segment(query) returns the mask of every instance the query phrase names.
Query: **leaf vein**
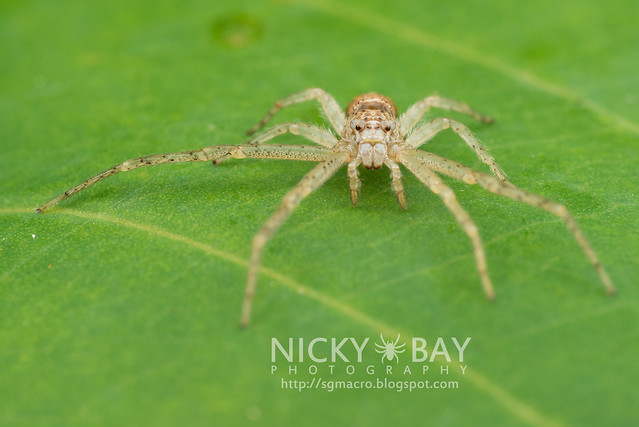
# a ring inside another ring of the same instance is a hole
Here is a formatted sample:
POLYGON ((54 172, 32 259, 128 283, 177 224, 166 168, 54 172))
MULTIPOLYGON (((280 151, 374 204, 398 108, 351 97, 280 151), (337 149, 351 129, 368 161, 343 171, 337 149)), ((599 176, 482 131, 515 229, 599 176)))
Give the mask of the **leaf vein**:
POLYGON ((512 65, 494 56, 467 47, 463 45, 412 26, 394 20, 387 15, 383 16, 364 8, 351 6, 346 3, 335 3, 331 1, 299 0, 289 0, 290 2, 304 5, 315 10, 347 21, 354 22, 368 28, 450 56, 467 62, 472 63, 506 76, 516 82, 570 102, 578 103, 605 123, 614 125, 618 128, 639 136, 639 124, 595 101, 586 97, 571 89, 544 79, 527 70, 512 65), (378 25, 381 21, 385 25, 378 25))
MULTIPOLYGON (((407 340, 413 336, 409 333, 402 333, 396 327, 390 326, 349 305, 307 287, 291 278, 284 275, 271 268, 261 267, 261 273, 279 282, 300 294, 315 300, 339 312, 357 322, 389 336, 401 333, 407 340)), ((182 243, 193 248, 243 267, 247 267, 247 261, 231 253, 215 248, 210 245, 190 238, 186 236, 136 222, 104 215, 67 209, 57 209, 56 213, 104 222, 138 230, 159 237, 182 243)), ((533 425, 541 426, 560 425, 556 420, 551 419, 540 413, 533 407, 523 402, 476 370, 464 374, 464 378, 470 382, 478 389, 484 392, 505 409, 523 421, 533 425)), ((0 208, 0 214, 32 214, 32 209, 0 208)))

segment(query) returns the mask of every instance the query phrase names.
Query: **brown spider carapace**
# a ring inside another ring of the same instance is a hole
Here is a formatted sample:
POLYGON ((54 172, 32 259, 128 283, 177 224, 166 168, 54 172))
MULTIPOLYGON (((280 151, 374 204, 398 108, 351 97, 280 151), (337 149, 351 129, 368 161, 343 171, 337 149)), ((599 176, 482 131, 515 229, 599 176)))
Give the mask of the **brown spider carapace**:
POLYGON ((246 158, 283 159, 319 162, 284 198, 280 207, 266 222, 254 237, 241 318, 242 325, 249 325, 251 304, 255 290, 262 251, 268 240, 303 199, 329 179, 340 167, 346 164, 350 185, 350 194, 353 205, 357 203, 361 184, 357 169, 361 165, 369 169, 378 169, 385 165, 390 169, 392 187, 402 208, 407 206, 398 163, 402 164, 441 199, 456 218, 472 242, 477 267, 486 297, 494 299, 494 290, 487 271, 484 249, 476 226, 468 214, 459 204, 453 192, 439 177, 438 173, 450 176, 469 184, 478 184, 491 192, 539 207, 562 219, 599 275, 608 293, 614 296, 615 288, 592 248, 565 206, 513 186, 493 158, 468 128, 458 121, 447 118, 436 118, 418 126, 425 112, 434 107, 463 113, 483 122, 493 122, 490 118, 480 115, 465 104, 437 96, 430 96, 414 104, 399 118, 394 103, 388 98, 376 93, 360 95, 351 102, 344 113, 334 98, 322 89, 314 88, 278 100, 264 118, 247 133, 252 134, 263 127, 277 111, 290 105, 309 100, 317 100, 338 136, 327 130, 301 123, 279 124, 257 135, 246 143, 239 145, 216 145, 193 151, 146 156, 126 161, 92 177, 38 208, 36 212, 43 212, 62 200, 95 183, 116 173, 158 164, 197 161, 211 161, 217 163, 228 158, 246 158), (456 162, 418 148, 443 130, 451 127, 491 170, 494 175, 474 171, 456 162), (268 140, 288 132, 302 136, 318 146, 263 144, 268 140))

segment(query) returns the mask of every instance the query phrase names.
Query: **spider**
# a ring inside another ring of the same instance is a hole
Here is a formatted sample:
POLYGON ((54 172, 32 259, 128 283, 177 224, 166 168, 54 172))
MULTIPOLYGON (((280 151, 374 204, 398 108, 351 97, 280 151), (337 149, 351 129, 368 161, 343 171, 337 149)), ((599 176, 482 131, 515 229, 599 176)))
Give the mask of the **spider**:
POLYGON ((405 352, 404 348, 405 344, 397 345, 398 344, 400 337, 399 333, 397 339, 394 343, 390 338, 388 341, 384 341, 383 334, 380 334, 381 340, 383 345, 375 343, 376 349, 374 350, 378 353, 383 354, 382 359, 382 363, 386 357, 389 362, 395 359, 398 364, 399 360, 398 354, 405 352))
POLYGON ((491 192, 541 208, 563 220, 599 276, 609 295, 615 295, 615 288, 591 246, 565 206, 512 185, 494 159, 465 125, 453 119, 440 117, 421 124, 422 116, 432 107, 459 112, 485 123, 492 123, 492 119, 478 113, 463 103, 437 96, 426 97, 413 105, 399 118, 395 104, 387 97, 377 93, 368 93, 355 97, 344 112, 333 96, 319 88, 312 88, 278 100, 260 122, 247 132, 250 136, 258 131, 281 109, 304 101, 317 100, 336 133, 303 123, 283 123, 257 134, 242 145, 216 145, 191 151, 145 156, 125 161, 86 180, 36 209, 38 213, 44 212, 62 200, 114 174, 152 165, 198 161, 211 161, 215 164, 230 158, 282 159, 319 162, 297 185, 286 194, 280 206, 264 224, 253 239, 245 293, 241 313, 241 325, 248 326, 263 248, 269 239, 305 197, 325 183, 339 168, 346 164, 350 185, 350 197, 353 205, 357 205, 361 184, 358 173, 359 165, 369 169, 390 168, 392 188, 402 209, 406 209, 406 201, 399 162, 403 165, 434 193, 438 195, 457 220, 471 241, 478 272, 486 297, 491 301, 495 294, 487 269, 484 250, 477 228, 470 216, 458 202, 453 192, 437 174, 443 174, 470 184, 478 184, 491 192), (444 130, 451 128, 491 170, 493 175, 475 171, 456 162, 418 148, 444 130), (286 133, 302 136, 317 146, 264 144, 269 140, 286 133))

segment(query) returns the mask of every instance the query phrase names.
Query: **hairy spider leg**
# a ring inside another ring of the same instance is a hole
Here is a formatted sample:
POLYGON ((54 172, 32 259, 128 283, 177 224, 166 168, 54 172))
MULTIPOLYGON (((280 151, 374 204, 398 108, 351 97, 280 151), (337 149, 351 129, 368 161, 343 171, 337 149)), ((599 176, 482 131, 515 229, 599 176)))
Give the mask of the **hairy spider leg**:
POLYGON ((343 127, 346 120, 345 114, 333 96, 319 88, 312 88, 301 92, 293 94, 284 98, 277 100, 269 111, 257 124, 247 131, 249 135, 254 133, 264 126, 279 110, 294 104, 310 100, 315 100, 319 101, 324 112, 329 121, 337 133, 341 135, 343 131, 343 127))
POLYGON ((434 95, 425 98, 409 107, 405 113, 400 117, 400 128, 403 134, 407 134, 420 120, 427 111, 431 108, 439 108, 459 112, 468 115, 481 122, 488 123, 495 121, 490 117, 485 116, 475 111, 469 105, 454 100, 434 95))
MULTIPOLYGON (((337 144, 338 140, 329 132, 316 126, 300 123, 286 123, 279 124, 265 131, 260 133, 245 143, 245 145, 258 145, 287 132, 292 134, 301 136, 326 148, 332 148, 337 144)), ((233 157, 229 154, 220 157, 213 160, 213 165, 217 165, 233 157)))
MULTIPOLYGON (((474 171, 469 168, 458 163, 429 152, 415 150, 411 153, 422 166, 422 169, 432 169, 439 172, 469 184, 478 184, 490 192, 523 202, 542 209, 560 218, 564 223, 575 239, 598 274, 608 294, 612 296, 616 294, 616 290, 611 280, 599 259, 575 221, 565 206, 546 198, 516 187, 512 184, 503 182, 488 174, 474 171)), ((402 158, 407 157, 402 154, 402 158)))
POLYGON ((349 163, 347 170, 349 179, 350 193, 351 201, 354 206, 357 204, 361 190, 361 181, 359 177, 358 167, 361 163, 361 158, 357 157, 349 163))
POLYGON ((344 151, 338 151, 331 154, 304 176, 300 182, 286 194, 279 208, 265 223, 253 239, 252 251, 248 269, 248 275, 245 296, 242 308, 241 321, 242 326, 246 327, 250 321, 251 306, 256 287, 259 267, 264 246, 273 234, 289 216, 305 197, 318 188, 325 182, 344 164, 349 160, 349 154, 344 151))
POLYGON ((401 171, 398 164, 389 158, 384 159, 384 164, 390 168, 391 172, 391 185, 396 195, 396 198, 400 206, 405 211, 407 207, 406 202, 406 198, 402 181, 402 176, 401 171))
POLYGON ((415 149, 427 142, 440 132, 446 129, 450 128, 465 141, 468 146, 473 150, 483 163, 489 166, 494 175, 503 181, 508 181, 507 176, 488 152, 484 146, 471 132, 465 125, 455 120, 447 118, 436 118, 418 128, 406 138, 405 143, 409 147, 415 149))
POLYGON ((434 172, 427 167, 418 159, 400 152, 398 160, 406 166, 421 181, 434 193, 438 195, 460 224, 472 242, 477 267, 486 297, 490 300, 494 300, 494 289, 487 271, 487 267, 484 250, 477 227, 463 207, 458 202, 453 191, 447 186, 443 182, 434 172))
POLYGON ((86 188, 120 172, 125 172, 142 167, 151 166, 168 163, 180 163, 196 161, 207 161, 227 155, 239 158, 286 159, 308 161, 324 161, 332 152, 321 147, 297 145, 283 145, 269 144, 261 145, 245 144, 243 145, 216 145, 193 151, 144 156, 139 158, 127 160, 96 175, 69 189, 57 197, 37 208, 36 213, 42 213, 61 201, 86 188))

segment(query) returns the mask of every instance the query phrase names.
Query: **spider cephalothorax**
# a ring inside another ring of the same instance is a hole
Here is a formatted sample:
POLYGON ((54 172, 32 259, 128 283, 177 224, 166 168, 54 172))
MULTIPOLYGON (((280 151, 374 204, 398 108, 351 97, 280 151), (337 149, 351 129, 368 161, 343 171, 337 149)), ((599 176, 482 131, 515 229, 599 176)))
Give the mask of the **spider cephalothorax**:
POLYGON ((451 110, 468 115, 482 122, 492 122, 490 118, 477 113, 465 104, 437 96, 430 96, 414 104, 398 119, 396 107, 390 99, 377 93, 370 93, 356 97, 348 106, 345 115, 334 98, 323 90, 314 88, 278 100, 262 120, 247 133, 251 134, 264 126, 277 111, 292 104, 313 99, 319 101, 328 119, 340 138, 329 131, 301 123, 286 123, 277 125, 254 136, 249 142, 239 145, 216 145, 193 151, 146 156, 125 161, 90 178, 36 209, 41 212, 83 189, 115 174, 150 165, 196 161, 212 161, 216 163, 232 157, 239 158, 287 159, 319 162, 284 198, 280 207, 266 222, 254 237, 241 319, 244 326, 249 323, 252 299, 255 291, 262 251, 267 241, 305 197, 324 183, 342 166, 346 163, 350 184, 351 203, 357 204, 361 184, 358 173, 358 165, 375 170, 385 165, 391 170, 391 184, 401 208, 407 208, 399 163, 405 165, 420 181, 441 198, 471 240, 478 271, 486 296, 491 300, 495 295, 487 269, 484 250, 477 228, 467 212, 459 205, 453 192, 439 177, 438 172, 469 184, 478 184, 491 192, 524 202, 543 209, 562 219, 595 269, 609 294, 615 294, 615 288, 592 248, 565 206, 513 186, 490 154, 466 126, 456 120, 440 117, 419 125, 424 113, 433 107, 451 110), (444 129, 452 128, 490 169, 493 175, 474 171, 456 162, 418 148, 444 129), (287 132, 304 137, 320 146, 263 144, 268 140, 287 132))
POLYGON ((401 129, 397 125, 397 110, 393 102, 385 96, 375 93, 369 93, 355 98, 347 108, 347 119, 348 125, 343 128, 342 140, 352 144, 352 150, 357 152, 358 159, 365 168, 372 169, 380 169, 388 157, 388 152, 392 145, 402 141, 401 129))

